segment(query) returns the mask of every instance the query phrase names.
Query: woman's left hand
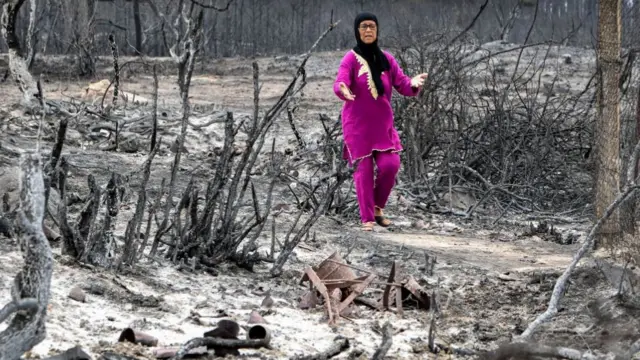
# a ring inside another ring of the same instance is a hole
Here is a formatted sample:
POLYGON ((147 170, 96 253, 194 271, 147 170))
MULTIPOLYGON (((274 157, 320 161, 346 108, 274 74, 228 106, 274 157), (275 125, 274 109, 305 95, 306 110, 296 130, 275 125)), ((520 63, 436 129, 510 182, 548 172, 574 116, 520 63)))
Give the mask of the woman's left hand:
POLYGON ((411 79, 411 86, 415 88, 419 88, 419 87, 423 86, 425 80, 428 76, 428 74, 427 73, 424 73, 417 75, 411 79))

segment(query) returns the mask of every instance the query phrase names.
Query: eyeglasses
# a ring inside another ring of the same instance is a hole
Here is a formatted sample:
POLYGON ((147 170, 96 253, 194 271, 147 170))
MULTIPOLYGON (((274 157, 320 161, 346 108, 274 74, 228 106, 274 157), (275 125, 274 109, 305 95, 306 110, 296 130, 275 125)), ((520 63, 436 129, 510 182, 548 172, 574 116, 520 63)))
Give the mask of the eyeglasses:
POLYGON ((377 26, 374 24, 364 24, 359 26, 359 29, 365 31, 368 29, 375 30, 377 29, 377 26))

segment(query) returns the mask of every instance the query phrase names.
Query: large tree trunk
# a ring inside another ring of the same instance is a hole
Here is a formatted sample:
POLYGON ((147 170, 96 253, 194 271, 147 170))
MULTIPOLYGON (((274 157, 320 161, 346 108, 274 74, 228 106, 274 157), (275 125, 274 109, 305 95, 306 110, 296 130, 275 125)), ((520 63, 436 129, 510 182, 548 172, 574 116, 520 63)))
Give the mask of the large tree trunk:
POLYGON ((89 77, 95 75, 96 67, 94 55, 95 53, 95 47, 94 43, 96 6, 95 0, 88 0, 79 4, 69 1, 69 6, 73 8, 74 15, 72 27, 73 29, 72 42, 75 48, 75 54, 77 59, 78 71, 79 75, 89 77))
POLYGON ((36 28, 36 8, 37 10, 36 0, 29 0, 29 23, 27 33, 26 42, 27 50, 24 55, 26 64, 29 71, 32 67, 33 63, 35 59, 36 47, 37 39, 33 36, 36 28))
MULTIPOLYGON (((15 26, 18 13, 25 0, 8 0, 2 7, 2 14, 0 17, 0 31, 8 46, 9 60, 9 67, 11 75, 18 85, 23 95, 23 99, 26 105, 32 105, 34 98, 38 92, 37 85, 28 69, 28 65, 26 57, 21 48, 16 32, 15 26)), ((27 55, 31 50, 27 49, 27 55)))
MULTIPOLYGON (((629 163, 632 159, 632 155, 635 144, 640 140, 640 91, 634 90, 628 85, 633 77, 637 54, 634 52, 630 53, 622 74, 619 87, 623 93, 622 97, 629 96, 629 98, 635 97, 635 103, 632 105, 631 101, 625 101, 626 111, 630 114, 635 105, 635 116, 624 116, 621 120, 621 133, 622 169, 627 169, 631 166, 629 163)), ((634 236, 636 232, 636 226, 635 221, 638 196, 634 194, 620 206, 620 221, 623 234, 634 236)), ((621 178, 620 185, 621 189, 626 184, 626 174, 623 172, 621 178)), ((633 177, 638 177, 638 164, 635 164, 633 177)), ((623 109, 622 113, 626 113, 623 109)))
POLYGON ((134 19, 135 37, 135 44, 136 50, 139 55, 143 53, 142 45, 143 41, 143 35, 141 22, 140 7, 140 0, 133 0, 133 15, 134 19))
POLYGON ((33 153, 24 153, 21 164, 20 206, 16 223, 19 229, 20 242, 24 252, 24 264, 22 270, 16 275, 11 291, 12 300, 0 310, 0 323, 13 316, 7 328, 0 332, 0 360, 13 360, 18 359, 46 338, 46 321, 47 307, 50 297, 50 288, 53 266, 53 259, 49 244, 42 227, 45 203, 44 194, 44 185, 41 161, 39 154, 33 153))
MULTIPOLYGON (((619 192, 620 176, 620 115, 619 80, 621 72, 621 60, 620 56, 621 46, 621 0, 599 0, 598 50, 598 63, 599 79, 597 99, 598 103, 595 137, 596 164, 595 205, 596 217, 601 217, 609 204, 613 202, 619 192)), ((621 238, 620 216, 617 210, 603 226, 597 240, 597 246, 611 247, 621 238)))

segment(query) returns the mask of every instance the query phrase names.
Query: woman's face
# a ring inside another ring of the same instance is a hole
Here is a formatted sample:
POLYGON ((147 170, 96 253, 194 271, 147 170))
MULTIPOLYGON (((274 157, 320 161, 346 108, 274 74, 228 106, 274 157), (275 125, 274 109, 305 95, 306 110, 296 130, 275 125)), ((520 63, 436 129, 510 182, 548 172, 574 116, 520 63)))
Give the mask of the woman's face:
POLYGON ((365 20, 360 23, 358 29, 359 29, 360 39, 366 44, 370 44, 376 41, 377 37, 377 27, 375 22, 371 20, 365 20))

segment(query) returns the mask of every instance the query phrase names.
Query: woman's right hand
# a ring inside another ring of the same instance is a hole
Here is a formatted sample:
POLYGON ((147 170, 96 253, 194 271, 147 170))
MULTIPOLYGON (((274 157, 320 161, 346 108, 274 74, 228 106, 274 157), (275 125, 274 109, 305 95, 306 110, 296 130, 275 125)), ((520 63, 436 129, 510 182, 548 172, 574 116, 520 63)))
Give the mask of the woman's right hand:
POLYGON ((341 82, 339 85, 341 93, 346 100, 352 101, 355 99, 355 95, 353 94, 349 88, 345 83, 341 82))

